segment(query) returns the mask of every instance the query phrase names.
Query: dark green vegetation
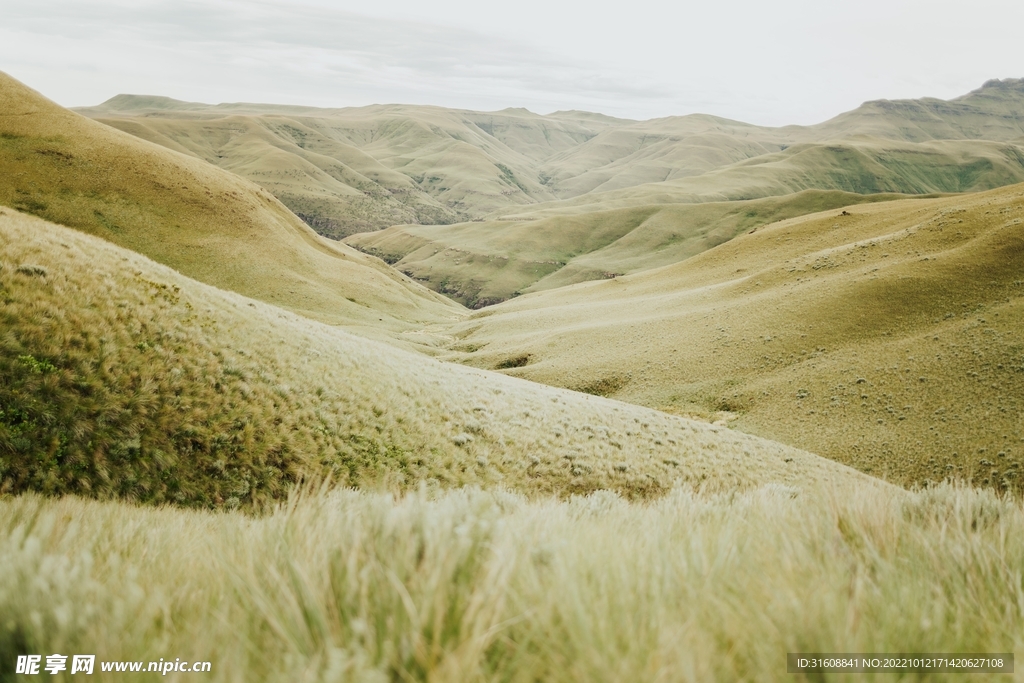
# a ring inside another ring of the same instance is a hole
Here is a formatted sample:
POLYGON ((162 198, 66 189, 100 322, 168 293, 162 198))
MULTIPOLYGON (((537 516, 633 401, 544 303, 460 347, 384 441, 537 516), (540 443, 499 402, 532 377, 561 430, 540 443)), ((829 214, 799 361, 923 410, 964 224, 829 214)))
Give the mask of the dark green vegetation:
MULTIPOLYGON (((32 490, 50 494, 66 493, 193 505, 253 503, 268 496, 278 496, 299 478, 296 449, 324 453, 324 447, 294 433, 305 422, 301 414, 280 413, 288 420, 262 425, 249 400, 249 393, 265 387, 245 385, 246 367, 229 361, 223 350, 210 344, 204 329, 218 326, 214 317, 181 300, 179 287, 146 280, 141 274, 116 289, 88 288, 86 297, 80 288, 88 283, 69 281, 59 267, 17 266, 6 259, 0 262, 0 377, 0 479, 4 493, 32 490)), ((69 258, 85 258, 69 247, 69 258)))

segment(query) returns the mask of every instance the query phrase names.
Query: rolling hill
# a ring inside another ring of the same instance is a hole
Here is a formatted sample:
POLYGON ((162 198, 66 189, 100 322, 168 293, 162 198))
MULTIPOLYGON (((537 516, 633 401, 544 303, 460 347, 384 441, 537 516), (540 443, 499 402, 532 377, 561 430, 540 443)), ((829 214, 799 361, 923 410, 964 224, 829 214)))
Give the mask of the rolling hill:
POLYGON ((330 109, 240 103, 208 105, 150 96, 122 95, 80 112, 132 134, 230 170, 264 187, 317 231, 385 259, 430 288, 470 307, 494 304, 518 294, 667 265, 722 242, 755 223, 863 201, 843 194, 871 195, 871 202, 897 195, 924 195, 980 191, 1024 181, 1024 80, 992 81, 959 99, 877 100, 817 125, 768 128, 700 114, 636 122, 580 112, 557 112, 544 117, 519 108, 490 113, 399 105, 330 109))
POLYGON ((533 203, 556 198, 537 177, 536 164, 554 153, 578 144, 618 121, 609 117, 569 112, 542 117, 520 108, 490 113, 399 105, 330 110, 255 104, 202 105, 155 97, 120 95, 96 107, 77 110, 111 126, 228 169, 264 187, 320 232, 335 238, 401 223, 451 223, 526 203, 533 203))
POLYGON ((900 194, 921 196, 980 191, 1024 181, 1024 86, 1019 80, 991 81, 976 92, 949 102, 933 99, 873 102, 818 126, 766 129, 700 115, 612 126, 585 142, 552 156, 537 170, 546 185, 562 199, 513 207, 486 220, 447 226, 398 225, 378 233, 355 234, 346 243, 381 257, 431 288, 471 307, 494 304, 522 293, 636 272, 680 261, 756 225, 844 204, 891 199, 900 194))
POLYGON ((867 140, 913 144, 944 140, 982 140, 1018 144, 1024 135, 1024 79, 991 80, 977 90, 949 101, 930 98, 915 100, 875 100, 818 125, 767 128, 700 114, 626 123, 607 129, 578 146, 563 151, 547 161, 540 169, 555 194, 564 199, 647 184, 673 181, 698 175, 761 156, 776 154, 796 145, 819 145, 843 140, 853 142, 867 140))
POLYGON ((461 315, 459 307, 387 267, 384 263, 314 233, 266 191, 235 175, 196 159, 141 140, 68 111, 6 75, 0 76, 0 203, 99 236, 121 246, 146 255, 200 281, 256 298, 329 323, 347 325, 374 334, 395 334, 461 315))
POLYGON ((267 188, 319 230, 335 237, 401 223, 446 223, 534 211, 534 205, 576 199, 569 207, 617 208, 617 201, 631 204, 754 198, 813 188, 859 192, 958 192, 1021 181, 1018 146, 1024 135, 1024 80, 991 81, 972 93, 950 101, 936 99, 876 101, 815 126, 762 127, 700 114, 636 122, 581 112, 557 112, 544 117, 519 108, 490 113, 392 104, 335 110, 255 104, 204 105, 148 96, 120 95, 103 104, 77 111, 134 134, 235 171, 267 188), (676 183, 738 165, 725 180, 715 177, 704 183, 676 183), (940 167, 969 164, 967 178, 953 178, 940 167), (857 162, 857 172, 836 175, 836 166, 857 162), (979 147, 954 143, 968 140, 999 144, 979 147), (743 164, 759 158, 754 174, 743 164), (621 196, 613 193, 631 188, 644 188, 621 196))
POLYGON ((807 449, 902 484, 922 483, 956 475, 981 484, 1016 489, 1024 456, 1024 382, 1024 347, 1020 335, 1024 322, 1024 185, 971 195, 867 204, 777 222, 758 228, 678 264, 623 277, 530 294, 478 312, 454 328, 453 358, 553 385, 570 387, 676 412, 729 421, 731 426, 807 449))
POLYGON ((496 303, 521 293, 635 272, 683 260, 754 226, 831 207, 893 199, 897 196, 973 192, 1024 181, 1024 147, 1011 143, 953 140, 913 143, 872 141, 798 145, 695 176, 580 196, 574 199, 531 206, 497 220, 446 226, 396 226, 384 231, 350 236, 345 242, 393 263, 403 272, 470 307, 496 303))
POLYGON ((105 240, 6 209, 0 213, 0 492, 70 493, 197 506, 253 506, 285 495, 298 481, 331 477, 336 484, 404 490, 421 482, 447 486, 482 483, 531 493, 570 494, 609 488, 631 497, 655 496, 685 482, 709 490, 737 490, 772 482, 812 486, 872 481, 859 473, 806 452, 640 407, 544 386, 489 372, 442 363, 198 282, 105 240))
MULTIPOLYGON (((1024 645, 1024 514, 1019 495, 1024 445, 1024 184, 968 195, 905 199, 876 190, 980 189, 1015 178, 1013 133, 1016 90, 1002 81, 953 102, 872 103, 846 121, 851 139, 778 145, 737 123, 719 148, 708 130, 674 148, 696 173, 657 181, 658 155, 619 165, 630 138, 602 134, 631 124, 573 111, 538 117, 515 109, 493 115, 394 107, 329 116, 298 108, 192 104, 157 98, 115 98, 106 109, 145 112, 117 124, 174 149, 162 148, 71 114, 0 74, 0 615, 0 662, 6 667, 28 653, 97 652, 96 681, 123 680, 114 662, 157 665, 176 680, 194 663, 208 681, 513 681, 778 680, 788 652, 986 652, 999 661, 1024 645), (267 183, 322 230, 363 229, 376 221, 458 217, 471 206, 505 210, 597 182, 598 209, 548 201, 531 219, 393 228, 362 244, 472 305, 527 291, 472 315, 368 256, 318 236, 264 189, 207 163, 205 158, 267 183), (396 340, 449 341, 448 363, 396 347, 396 340), (518 175, 558 155, 572 172, 528 182, 518 175), (600 165, 567 153, 585 146, 600 165), (925 486, 906 492, 879 479, 925 486)), ((707 116, 671 125, 725 126, 707 116)))
POLYGON ((846 192, 809 190, 789 195, 745 201, 678 204, 659 204, 516 221, 496 220, 441 226, 400 225, 376 232, 351 235, 344 242, 382 259, 415 280, 473 309, 495 304, 521 294, 551 289, 584 281, 606 279, 679 262, 726 241, 745 230, 778 220, 857 203, 887 201, 903 196, 883 193, 867 195, 846 192))

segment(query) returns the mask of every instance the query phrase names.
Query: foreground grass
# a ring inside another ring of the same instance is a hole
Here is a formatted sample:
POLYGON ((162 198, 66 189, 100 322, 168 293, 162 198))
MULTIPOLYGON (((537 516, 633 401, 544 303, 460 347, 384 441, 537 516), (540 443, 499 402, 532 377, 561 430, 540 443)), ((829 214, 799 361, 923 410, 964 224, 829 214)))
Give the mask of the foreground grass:
POLYGON ((402 498, 347 491, 301 495, 263 517, 24 496, 0 500, 0 660, 5 671, 17 653, 96 653, 99 660, 187 659, 213 662, 205 681, 684 681, 785 679, 786 651, 907 652, 1004 652, 1020 649, 1024 633, 1024 512, 1019 505, 981 490, 945 486, 906 494, 878 489, 816 492, 771 484, 739 495, 707 495, 680 488, 657 502, 633 505, 606 491, 561 501, 466 489, 431 494, 426 488, 402 498))

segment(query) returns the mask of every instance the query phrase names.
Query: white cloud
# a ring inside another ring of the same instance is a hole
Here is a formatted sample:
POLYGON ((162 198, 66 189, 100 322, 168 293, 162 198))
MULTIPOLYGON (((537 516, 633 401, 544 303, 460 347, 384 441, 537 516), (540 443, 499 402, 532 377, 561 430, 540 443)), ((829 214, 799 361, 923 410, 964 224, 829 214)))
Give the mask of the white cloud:
POLYGON ((1024 16, 1024 2, 977 0, 969 15, 945 0, 867 0, 854 4, 788 0, 778 3, 740 1, 699 4, 638 0, 614 5, 522 0, 512 5, 450 0, 424 4, 421 0, 379 0, 373 4, 311 0, 306 2, 214 0, 122 2, 117 0, 0 0, 0 67, 65 105, 94 104, 120 92, 158 94, 198 101, 256 101, 333 106, 401 102, 484 109, 525 106, 537 111, 576 108, 638 118, 703 111, 758 123, 811 123, 875 97, 956 96, 992 77, 1024 76, 1024 56, 1014 35, 1024 16))

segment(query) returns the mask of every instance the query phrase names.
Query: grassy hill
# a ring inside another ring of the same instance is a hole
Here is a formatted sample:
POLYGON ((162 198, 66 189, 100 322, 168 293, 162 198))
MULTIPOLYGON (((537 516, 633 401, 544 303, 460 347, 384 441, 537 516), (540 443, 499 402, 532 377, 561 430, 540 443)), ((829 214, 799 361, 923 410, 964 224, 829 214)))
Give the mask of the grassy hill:
POLYGON ((331 110, 267 105, 201 105, 154 97, 121 95, 99 106, 77 110, 116 128, 228 169, 264 187, 321 233, 335 238, 401 223, 447 223, 474 218, 496 210, 555 198, 536 175, 536 163, 556 152, 578 144, 618 121, 609 117, 561 115, 546 118, 518 108, 491 113, 396 105, 331 110))
POLYGON ((890 143, 923 143, 941 140, 984 140, 1003 143, 1019 140, 1024 133, 1024 79, 992 80, 976 91, 949 101, 927 98, 919 100, 873 101, 818 125, 767 128, 700 114, 626 123, 608 128, 582 144, 566 150, 545 161, 540 170, 556 196, 564 199, 649 184, 674 181, 699 175, 761 156, 776 154, 796 145, 824 145, 841 141, 854 142, 870 139, 901 150, 909 146, 890 143))
POLYGON ((472 309, 491 305, 525 293, 545 290, 585 281, 606 279, 679 262, 724 242, 749 229, 794 216, 866 202, 890 201, 903 195, 883 194, 862 195, 848 192, 809 190, 789 195, 745 201, 684 204, 660 204, 516 221, 494 220, 445 226, 402 225, 371 233, 360 233, 346 238, 346 243, 386 261, 402 272, 472 309))
POLYGON ((981 191, 1024 181, 1024 147, 1020 143, 1024 114, 1024 86, 1020 81, 992 81, 976 92, 949 102, 937 100, 874 102, 817 126, 768 129, 702 115, 612 125, 587 141, 553 155, 538 168, 539 178, 561 199, 512 207, 483 221, 444 226, 398 225, 379 233, 352 235, 346 243, 381 257, 429 287, 473 308, 493 304, 521 294, 588 280, 597 280, 678 262, 756 225, 847 204, 890 199, 897 195, 928 195, 981 191))
POLYGON ((332 323, 396 333, 460 315, 458 307, 372 258, 315 234, 267 192, 237 176, 200 161, 115 130, 64 109, 6 75, 0 75, 0 203, 96 235, 165 264, 193 278, 332 323))
POLYGON ((1024 452, 1021 330, 1024 318, 1024 185, 972 195, 860 205, 766 225, 678 264, 633 275, 522 296, 476 314, 455 327, 457 358, 480 367, 502 367, 511 358, 521 359, 509 373, 542 382, 599 393, 666 410, 728 420, 732 426, 801 447, 904 484, 940 480, 950 474, 988 485, 1018 489, 1024 452))
POLYGON ((903 195, 972 192, 1024 181, 1024 148, 1008 142, 946 141, 919 143, 888 143, 875 140, 867 142, 799 145, 699 175, 666 182, 646 184, 615 191, 586 194, 573 199, 530 206, 496 220, 445 226, 396 226, 384 231, 352 235, 345 242, 396 265, 399 270, 468 306, 489 305, 523 293, 636 272, 677 262, 718 244, 751 227, 832 207, 888 200, 903 195))
POLYGON ((756 198, 813 188, 857 192, 951 192, 990 188, 1021 180, 1019 142, 1023 135, 1024 84, 1011 79, 989 82, 975 92, 948 102, 934 99, 872 102, 817 126, 761 127, 701 114, 636 122, 581 112, 557 112, 543 117, 519 108, 490 113, 392 104, 335 110, 252 104, 203 105, 147 96, 122 95, 81 112, 133 134, 230 169, 265 187, 323 234, 338 237, 402 223, 441 224, 527 212, 565 209, 554 201, 576 199, 567 206, 593 211, 647 204, 756 198), (986 140, 994 145, 955 144, 967 140, 986 140), (966 177, 952 177, 949 166, 957 166, 966 177), (715 173, 737 165, 722 178, 715 173), (756 171, 744 164, 756 160, 756 171), (853 173, 842 170, 853 162, 853 173))
MULTIPOLYGON (((872 131, 897 120, 907 139, 803 143, 745 160, 742 145, 694 161, 712 170, 651 185, 657 159, 635 165, 646 191, 611 173, 601 182, 617 200, 591 213, 548 203, 533 219, 388 229, 373 248, 415 260, 431 284, 478 304, 516 288, 538 290, 469 315, 372 258, 318 237, 266 191, 202 160, 231 150, 219 163, 255 175, 264 154, 286 170, 272 181, 328 212, 343 194, 361 221, 453 211, 481 197, 499 212, 554 191, 552 177, 500 198, 478 173, 498 170, 509 184, 525 168, 586 144, 572 136, 631 124, 574 111, 538 118, 516 109, 473 121, 475 141, 457 140, 473 113, 392 112, 386 131, 372 117, 340 126, 300 108, 198 105, 159 98, 116 98, 107 109, 172 114, 195 129, 122 121, 177 151, 164 149, 71 114, 0 74, 0 615, 0 680, 20 654, 97 652, 96 680, 124 680, 109 662, 210 662, 209 681, 773 681, 784 677, 786 652, 1015 652, 1024 648, 1024 508, 991 488, 1020 492, 1024 441, 1024 184, 964 196, 906 199, 815 188, 783 197, 697 204, 676 192, 720 171, 722 188, 814 188, 830 167, 833 183, 955 183, 975 189, 1013 177, 1012 143, 909 139, 945 125, 967 135, 990 98, 1012 134, 1014 86, 1000 81, 960 102, 868 107, 872 131), (395 347, 394 340, 449 340, 452 364, 395 347), (905 484, 964 479, 905 491, 840 463, 905 484), (618 263, 635 273, 572 286, 618 263), (417 175, 434 164, 442 180, 431 190, 417 175)), ((557 183, 599 181, 584 163, 557 183)), ((725 125, 707 118, 679 125, 725 125)))
POLYGON ((881 100, 866 102, 859 108, 812 127, 819 134, 834 138, 861 135, 914 142, 945 139, 965 139, 1009 142, 1019 141, 1024 134, 1024 118, 1021 107, 1024 96, 1024 79, 992 79, 977 89, 963 96, 947 101, 934 98, 924 98, 917 100, 881 100))
POLYGON ((499 485, 523 491, 565 494, 605 488, 636 497, 662 494, 677 483, 688 482, 711 489, 740 489, 768 482, 789 483, 868 481, 861 475, 805 452, 639 407, 534 384, 499 374, 439 363, 189 279, 164 266, 92 236, 0 208, 0 491, 9 494, 29 490, 203 506, 250 505, 282 495, 300 479, 330 476, 339 484, 405 489, 418 483, 499 485))
POLYGON ((781 151, 764 154, 694 175, 659 182, 630 184, 624 188, 584 194, 570 198, 507 211, 502 216, 517 218, 578 214, 582 212, 668 203, 691 203, 744 200, 783 195, 810 189, 831 190, 868 194, 888 192, 910 194, 980 191, 1024 181, 1024 148, 1013 142, 966 140, 940 140, 917 143, 867 138, 854 138, 792 145, 781 151))
POLYGON ((973 192, 1024 181, 1024 147, 1009 143, 957 141, 893 143, 875 140, 844 143, 798 145, 695 176, 586 195, 573 199, 530 206, 496 220, 445 226, 396 226, 381 232, 352 235, 345 242, 394 264, 403 272, 467 306, 489 305, 523 293, 626 274, 677 262, 723 242, 751 227, 832 207, 887 200, 903 195, 973 192))

